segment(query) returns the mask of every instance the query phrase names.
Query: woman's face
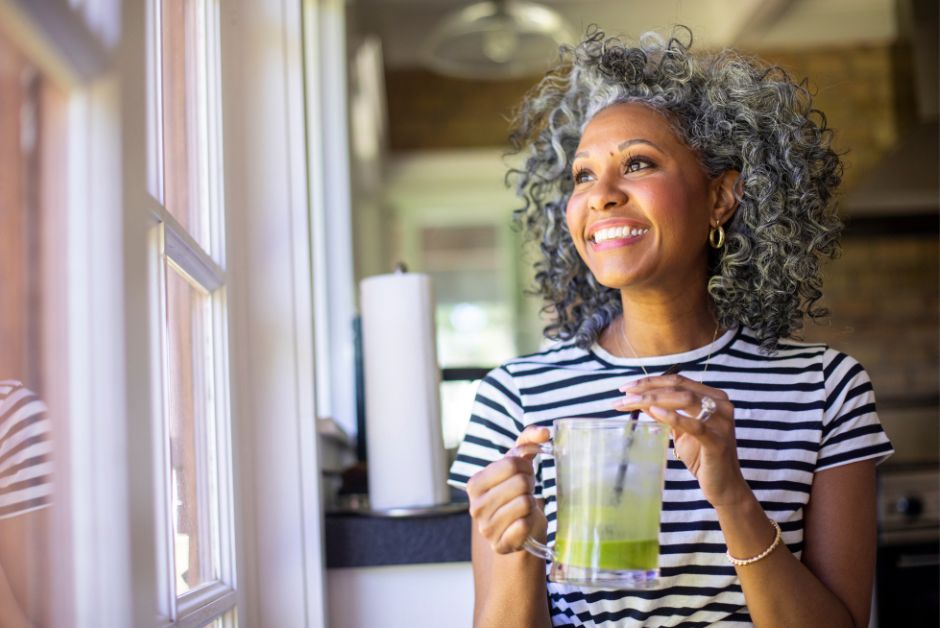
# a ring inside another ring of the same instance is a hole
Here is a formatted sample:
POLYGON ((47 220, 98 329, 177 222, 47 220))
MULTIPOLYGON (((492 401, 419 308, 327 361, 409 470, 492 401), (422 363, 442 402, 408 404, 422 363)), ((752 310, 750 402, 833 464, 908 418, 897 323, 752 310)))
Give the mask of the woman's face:
POLYGON ((566 208, 566 222, 578 252, 598 281, 611 288, 687 288, 691 285, 704 286, 707 259, 706 244, 717 187, 711 183, 692 150, 677 137, 663 115, 642 104, 628 103, 610 106, 598 113, 586 126, 573 162, 574 189, 566 208))

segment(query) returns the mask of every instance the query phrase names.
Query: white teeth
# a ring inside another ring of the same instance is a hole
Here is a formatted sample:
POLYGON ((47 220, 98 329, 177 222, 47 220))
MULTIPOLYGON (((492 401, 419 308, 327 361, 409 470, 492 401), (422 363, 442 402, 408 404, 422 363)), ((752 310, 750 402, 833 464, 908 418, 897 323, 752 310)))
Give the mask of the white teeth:
POLYGON ((609 240, 628 237, 635 237, 647 233, 650 228, 611 227, 613 228, 602 229, 595 233, 592 240, 597 243, 609 240))

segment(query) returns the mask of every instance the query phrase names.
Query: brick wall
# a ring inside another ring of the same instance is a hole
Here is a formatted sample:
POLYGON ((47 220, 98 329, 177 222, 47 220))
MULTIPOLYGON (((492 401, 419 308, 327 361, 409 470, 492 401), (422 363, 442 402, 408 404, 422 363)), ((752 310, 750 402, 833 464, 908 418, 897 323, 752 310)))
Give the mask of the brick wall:
POLYGON ((814 106, 826 114, 830 125, 835 131, 834 148, 843 155, 845 168, 842 191, 847 192, 898 140, 914 121, 916 114, 910 52, 908 48, 900 45, 861 45, 849 47, 833 47, 800 51, 764 51, 759 54, 768 61, 781 66, 796 80, 809 76, 809 86, 815 92, 814 106))
POLYGON ((826 342, 858 359, 869 372, 879 399, 890 405, 925 403, 937 398, 940 373, 938 369, 940 338, 938 332, 940 305, 940 249, 936 234, 848 239, 844 240, 842 256, 826 267, 823 304, 830 308, 832 316, 822 324, 807 323, 804 336, 808 340, 826 342))

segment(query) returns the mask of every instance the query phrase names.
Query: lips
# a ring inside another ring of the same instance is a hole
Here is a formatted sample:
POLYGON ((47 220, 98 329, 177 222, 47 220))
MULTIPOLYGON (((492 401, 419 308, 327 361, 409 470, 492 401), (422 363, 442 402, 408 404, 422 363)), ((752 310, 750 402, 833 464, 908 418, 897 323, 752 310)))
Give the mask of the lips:
POLYGON ((595 224, 590 227, 587 238, 589 243, 596 249, 605 249, 628 244, 639 239, 649 231, 648 227, 632 222, 622 221, 603 221, 595 224))

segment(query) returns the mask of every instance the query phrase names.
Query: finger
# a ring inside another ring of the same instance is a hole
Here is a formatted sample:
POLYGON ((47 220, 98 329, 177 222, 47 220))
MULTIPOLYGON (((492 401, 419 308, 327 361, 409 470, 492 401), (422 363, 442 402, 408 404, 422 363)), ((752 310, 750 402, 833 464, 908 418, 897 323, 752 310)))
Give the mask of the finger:
POLYGON ((707 441, 710 442, 718 440, 714 430, 710 429, 707 423, 698 419, 680 414, 673 410, 657 406, 652 406, 647 409, 647 414, 654 419, 660 422, 668 425, 681 433, 688 434, 703 442, 707 441))
POLYGON ((534 443, 527 443, 515 446, 507 451, 505 455, 507 457, 517 457, 530 462, 536 456, 542 453, 541 445, 534 443))
POLYGON ((619 387, 617 391, 624 392, 638 385, 643 382, 645 378, 639 378, 626 382, 619 387))
POLYGON ((722 390, 708 386, 697 381, 681 375, 656 376, 639 379, 629 385, 625 385, 618 390, 622 392, 635 394, 658 388, 684 388, 702 395, 706 395, 716 399, 727 399, 727 394, 722 390))
MULTIPOLYGON (((705 396, 686 389, 654 389, 640 393, 628 393, 614 402, 613 407, 619 411, 641 410, 646 411, 651 406, 657 406, 672 410, 679 410, 696 417, 702 409, 702 401, 705 396)), ((722 414, 729 417, 733 415, 734 408, 732 403, 724 399, 717 399, 710 397, 716 404, 716 414, 722 414)))
POLYGON ((515 475, 535 476, 531 461, 523 457, 513 456, 507 456, 488 465, 476 473, 467 482, 467 493, 472 498, 477 497, 489 491, 515 475))
POLYGON ((529 526, 524 525, 514 533, 507 536, 506 532, 519 520, 525 520, 537 507, 534 497, 530 495, 521 495, 504 504, 487 519, 480 522, 480 531, 483 536, 491 541, 492 548, 501 553, 518 549, 531 529, 529 526), (520 534, 523 538, 517 538, 520 534))
POLYGON ((627 393, 619 401, 617 405, 625 409, 642 409, 654 405, 665 407, 671 409, 684 409, 697 408, 700 404, 702 396, 688 389, 676 388, 654 389, 639 393, 627 393))
POLYGON ((537 444, 547 442, 551 437, 551 431, 546 427, 533 425, 526 428, 525 429, 516 440, 515 445, 521 445, 529 443, 533 443, 537 444))
POLYGON ((551 439, 551 432, 548 428, 539 426, 528 426, 517 439, 514 447, 507 451, 506 456, 515 456, 522 457, 530 461, 541 452, 540 445, 551 439))
POLYGON ((469 513, 474 520, 482 521, 489 519, 504 505, 521 496, 531 496, 534 489, 534 475, 517 474, 512 476, 484 493, 471 497, 469 507, 469 513))
POLYGON ((534 527, 533 519, 536 513, 531 511, 525 518, 517 519, 510 524, 502 535, 494 548, 498 553, 504 554, 516 551, 522 548, 524 542, 530 534, 534 527))

